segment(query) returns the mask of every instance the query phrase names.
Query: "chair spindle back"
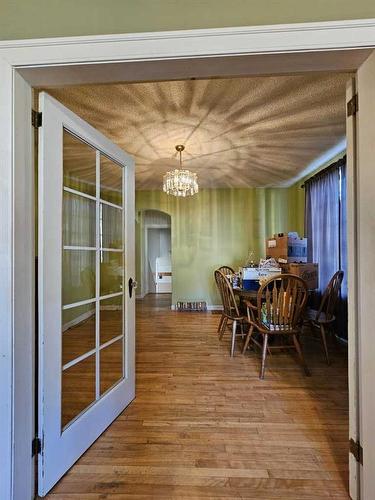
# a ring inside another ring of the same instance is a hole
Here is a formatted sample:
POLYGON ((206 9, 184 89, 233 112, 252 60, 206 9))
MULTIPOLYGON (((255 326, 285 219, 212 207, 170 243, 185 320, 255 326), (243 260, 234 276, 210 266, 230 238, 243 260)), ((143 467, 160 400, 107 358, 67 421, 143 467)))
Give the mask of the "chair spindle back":
POLYGON ((308 291, 307 286, 304 280, 297 276, 289 274, 284 274, 279 276, 270 278, 259 287, 257 298, 258 320, 268 327, 273 330, 286 332, 295 330, 299 326, 306 303, 308 291))
POLYGON ((217 269, 222 272, 225 276, 234 275, 235 273, 234 269, 229 266, 221 266, 221 267, 217 269))
POLYGON ((238 317, 240 316, 238 307, 232 287, 229 281, 224 273, 218 269, 214 273, 216 282, 222 301, 223 307, 223 311, 226 316, 231 317, 235 316, 238 317))
POLYGON ((343 271, 339 270, 333 275, 324 292, 322 298, 320 306, 316 317, 317 321, 322 312, 325 313, 326 319, 328 322, 333 318, 338 299, 339 299, 340 290, 344 275, 343 271))

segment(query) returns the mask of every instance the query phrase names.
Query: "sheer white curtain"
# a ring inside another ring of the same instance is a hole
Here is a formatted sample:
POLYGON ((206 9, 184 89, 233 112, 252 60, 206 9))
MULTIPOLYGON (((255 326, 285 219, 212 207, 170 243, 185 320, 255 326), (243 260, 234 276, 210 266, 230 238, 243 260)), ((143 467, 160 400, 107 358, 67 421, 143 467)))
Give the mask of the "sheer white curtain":
MULTIPOLYGON (((95 295, 95 250, 88 250, 79 249, 75 250, 64 250, 63 261, 63 300, 64 304, 72 303, 94 297, 95 295)), ((91 247, 95 248, 95 223, 96 213, 95 202, 84 197, 65 192, 64 194, 63 213, 63 242, 64 246, 85 247, 91 247)))
POLYGON ((101 204, 100 223, 100 234, 101 244, 100 242, 102 248, 113 248, 118 249, 122 248, 122 212, 120 209, 103 204, 101 204))

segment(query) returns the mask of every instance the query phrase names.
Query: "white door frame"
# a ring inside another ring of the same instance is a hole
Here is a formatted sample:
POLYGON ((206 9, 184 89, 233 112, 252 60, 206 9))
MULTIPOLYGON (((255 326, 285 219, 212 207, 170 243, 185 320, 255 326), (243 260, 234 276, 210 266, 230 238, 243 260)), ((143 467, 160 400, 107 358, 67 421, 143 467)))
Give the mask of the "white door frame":
MULTIPOLYGON (((357 161, 357 120, 355 115, 347 117, 346 131, 347 141, 347 212, 347 227, 348 241, 352 242, 348 246, 348 274, 347 281, 350 286, 348 290, 348 309, 350 313, 348 317, 348 331, 358 331, 358 286, 359 278, 358 274, 357 255, 359 251, 358 242, 358 225, 357 192, 358 188, 357 161)), ((359 428, 360 424, 359 391, 359 348, 358 335, 348 335, 348 350, 358 356, 351 356, 348 362, 349 377, 348 381, 349 389, 349 435, 357 442, 360 438, 359 428)), ((349 465, 351 472, 349 479, 349 490, 353 499, 358 498, 360 493, 360 466, 353 455, 349 455, 349 465)), ((357 90, 356 78, 353 77, 347 84, 346 95, 347 102, 356 94, 357 90)))
MULTIPOLYGON (((318 51, 323 58, 327 52, 375 47, 375 19, 235 28, 146 33, 137 34, 39 39, 0 42, 0 272, 0 442, 2 446, 0 457, 0 498, 25 500, 33 496, 33 462, 31 458, 31 442, 33 435, 34 375, 34 218, 33 132, 30 123, 30 111, 32 104, 31 78, 44 67, 43 79, 49 78, 49 85, 63 66, 67 76, 63 83, 77 82, 76 64, 89 70, 91 64, 103 68, 103 64, 120 63, 133 64, 133 68, 155 62, 145 79, 154 80, 164 78, 159 69, 163 62, 172 61, 176 63, 187 60, 187 76, 193 60, 230 61, 229 56, 301 55, 303 59, 291 58, 283 71, 295 72, 307 67, 309 58, 303 57, 303 53, 310 53, 311 59, 318 51)), ((338 69, 332 60, 326 64, 326 69, 338 69)), ((217 66, 211 76, 223 76, 217 66)), ((167 78, 173 79, 173 63, 167 78)), ((54 80, 59 84, 61 75, 54 80)))

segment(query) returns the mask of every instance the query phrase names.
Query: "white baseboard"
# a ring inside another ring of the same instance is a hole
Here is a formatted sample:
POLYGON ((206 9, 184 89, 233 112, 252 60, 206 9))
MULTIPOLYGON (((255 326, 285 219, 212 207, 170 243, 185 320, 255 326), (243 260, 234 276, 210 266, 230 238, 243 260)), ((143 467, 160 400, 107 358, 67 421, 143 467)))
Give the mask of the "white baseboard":
POLYGON ((134 297, 137 299, 143 299, 145 297, 146 293, 141 293, 143 294, 138 294, 134 297))

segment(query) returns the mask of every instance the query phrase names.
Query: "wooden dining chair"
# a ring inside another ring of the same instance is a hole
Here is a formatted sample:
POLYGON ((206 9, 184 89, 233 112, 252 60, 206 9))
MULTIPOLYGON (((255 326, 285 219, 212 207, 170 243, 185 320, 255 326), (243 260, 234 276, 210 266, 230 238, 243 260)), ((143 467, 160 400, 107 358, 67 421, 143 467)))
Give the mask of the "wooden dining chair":
POLYGON ((235 273, 234 269, 229 266, 222 266, 217 269, 220 271, 226 276, 234 275, 235 273))
POLYGON ((231 356, 234 356, 235 346, 235 340, 237 335, 237 325, 239 325, 241 330, 239 334, 243 336, 243 325, 245 321, 247 324, 247 316, 240 313, 231 284, 225 274, 219 270, 215 270, 214 274, 216 283, 221 297, 223 308, 222 314, 224 319, 221 326, 220 335, 220 340, 222 339, 229 322, 232 322, 231 356))
POLYGON ((256 305, 246 300, 248 320, 250 327, 243 348, 244 355, 250 341, 262 349, 262 359, 259 378, 264 380, 267 353, 274 349, 292 349, 296 350, 301 364, 306 375, 310 375, 302 351, 299 340, 299 335, 301 331, 302 320, 308 293, 307 285, 303 279, 297 276, 289 274, 284 274, 269 279, 261 284, 257 294, 256 305), (286 339, 288 343, 280 345, 268 345, 270 336, 286 339), (262 338, 262 344, 253 335, 256 330, 262 338))
POLYGON ((340 294, 340 291, 344 275, 343 271, 339 270, 333 275, 324 292, 318 310, 307 308, 305 315, 305 321, 311 325, 311 326, 319 329, 327 363, 330 366, 330 360, 328 350, 326 334, 327 331, 332 325, 335 320, 335 311, 340 294))
MULTIPOLYGON (((229 266, 221 266, 221 267, 217 269, 222 272, 226 277, 234 275, 235 273, 234 269, 229 266)), ((227 321, 223 312, 221 315, 221 316, 217 331, 220 334, 222 330, 223 324, 224 322, 228 322, 227 321)))

